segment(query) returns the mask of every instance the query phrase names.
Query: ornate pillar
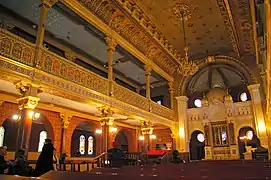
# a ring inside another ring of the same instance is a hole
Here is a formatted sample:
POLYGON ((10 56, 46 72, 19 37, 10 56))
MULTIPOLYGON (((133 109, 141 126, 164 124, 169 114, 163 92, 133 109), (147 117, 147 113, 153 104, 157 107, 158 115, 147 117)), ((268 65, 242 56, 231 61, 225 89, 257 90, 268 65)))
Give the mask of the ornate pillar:
POLYGON ((67 153, 68 151, 66 149, 66 143, 68 139, 66 138, 67 136, 67 130, 70 124, 70 121, 72 117, 72 115, 65 112, 61 113, 60 112, 60 116, 62 120, 62 131, 61 146, 61 151, 59 152, 63 153, 67 153))
POLYGON ((42 48, 43 44, 45 28, 45 24, 48 10, 59 0, 41 0, 39 7, 40 7, 40 16, 38 28, 38 32, 36 38, 36 43, 35 60, 35 66, 39 66, 40 56, 40 52, 42 48))
POLYGON ((264 117, 262 105, 262 102, 260 94, 260 84, 255 84, 253 85, 249 85, 248 88, 249 91, 251 96, 252 106, 254 118, 254 127, 257 135, 261 142, 261 146, 262 145, 266 147, 268 146, 267 135, 267 131, 264 117))
POLYGON ((113 96, 113 80, 114 82, 113 75, 113 52, 114 52, 117 45, 116 41, 114 41, 116 40, 110 37, 106 37, 105 39, 108 46, 107 46, 108 62, 108 72, 109 88, 108 95, 111 96, 113 96))
POLYGON ((174 103, 173 104, 174 98, 174 93, 173 95, 174 90, 174 86, 173 88, 174 83, 173 82, 169 82, 168 84, 169 88, 170 102, 170 108, 173 109, 173 105, 174 103))
POLYGON ((20 91, 23 95, 23 97, 18 99, 17 100, 19 108, 21 111, 21 119, 20 117, 18 132, 16 142, 16 151, 19 149, 24 149, 25 151, 25 155, 27 156, 29 149, 29 144, 31 131, 32 123, 34 112, 34 110, 38 104, 39 100, 41 99, 37 97, 37 96, 40 90, 39 89, 37 85, 31 84, 26 84, 22 82, 20 82, 16 84, 16 86, 20 91))
POLYGON ((187 104, 188 98, 185 96, 178 96, 180 97, 176 97, 177 102, 178 126, 177 124, 178 128, 179 137, 178 141, 180 142, 176 144, 178 145, 177 150, 178 150, 182 152, 189 152, 189 137, 188 133, 189 129, 188 128, 187 111, 187 104))
POLYGON ((98 109, 101 115, 100 122, 100 123, 102 127, 102 152, 107 152, 108 148, 109 149, 111 141, 110 143, 109 139, 110 141, 109 134, 110 136, 109 131, 110 126, 113 126, 114 122, 114 118, 112 117, 114 113, 112 109, 108 107, 102 107, 98 109))
POLYGON ((153 149, 152 148, 151 136, 153 133, 153 128, 150 121, 146 122, 148 121, 144 121, 142 124, 141 128, 141 132, 144 137, 143 144, 143 150, 146 154, 149 150, 153 149))
POLYGON ((150 83, 150 80, 152 68, 149 66, 145 65, 145 71, 146 85, 146 97, 147 99, 151 99, 150 83))

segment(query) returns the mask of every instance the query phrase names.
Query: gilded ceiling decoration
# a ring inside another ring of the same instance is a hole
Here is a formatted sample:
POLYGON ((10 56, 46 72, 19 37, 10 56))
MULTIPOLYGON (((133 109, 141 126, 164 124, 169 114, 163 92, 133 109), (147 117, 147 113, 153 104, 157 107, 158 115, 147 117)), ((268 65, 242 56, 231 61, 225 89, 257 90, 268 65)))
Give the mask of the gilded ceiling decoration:
MULTIPOLYGON (((132 44, 139 50, 143 53, 150 59, 168 73, 168 74, 173 75, 174 71, 177 67, 176 61, 167 53, 155 43, 154 43, 152 38, 148 34, 153 32, 150 28, 147 32, 142 30, 132 19, 124 14, 119 8, 116 4, 110 1, 90 0, 76 0, 79 2, 96 15, 104 22, 108 25, 115 31, 130 42, 132 44)), ((162 37, 158 37, 162 40, 162 37)), ((141 22, 144 23, 146 22, 141 22)))
POLYGON ((244 0, 240 1, 216 0, 217 1, 208 0, 204 1, 200 0, 187 1, 181 0, 168 0, 166 4, 164 0, 107 0, 103 1, 97 0, 76 0, 106 23, 116 32, 126 39, 145 55, 169 74, 172 75, 176 72, 185 75, 194 74, 197 70, 196 65, 190 62, 186 62, 184 57, 187 53, 182 51, 185 47, 184 38, 184 33, 181 27, 180 18, 177 14, 182 11, 186 11, 185 17, 185 22, 187 41, 187 45, 189 49, 189 59, 201 59, 211 55, 231 54, 233 51, 238 57, 242 52, 252 51, 253 42, 251 37, 249 37, 249 33, 252 33, 251 29, 244 24, 242 19, 239 21, 239 16, 244 17, 247 22, 249 17, 240 11, 245 11, 244 0), (238 7, 236 11, 232 10, 232 6, 238 7), (241 32, 237 31, 238 27, 243 27, 241 32), (245 48, 239 46, 245 42, 245 48), (241 52, 242 48, 246 50, 241 52))

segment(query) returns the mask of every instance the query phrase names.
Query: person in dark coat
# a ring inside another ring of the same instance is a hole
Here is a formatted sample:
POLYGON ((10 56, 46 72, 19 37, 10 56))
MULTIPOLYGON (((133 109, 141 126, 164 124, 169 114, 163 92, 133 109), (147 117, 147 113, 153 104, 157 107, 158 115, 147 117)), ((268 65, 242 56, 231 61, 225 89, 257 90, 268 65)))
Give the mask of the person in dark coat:
POLYGON ((45 142, 44 147, 43 145, 42 151, 37 161, 36 167, 34 171, 34 176, 38 177, 52 170, 54 170, 53 163, 53 156, 54 148, 52 143, 50 139, 46 139, 45 142))
POLYGON ((5 156, 7 153, 7 147, 5 146, 1 147, 0 148, 0 174, 7 174, 8 172, 8 165, 6 159, 5 161, 5 156))
POLYGON ((112 148, 107 151, 108 155, 108 160, 109 160, 111 164, 110 165, 111 167, 115 167, 119 168, 123 165, 124 161, 123 163, 124 159, 124 155, 123 151, 119 148, 117 146, 115 142, 112 143, 113 148, 112 148))
POLYGON ((25 151, 23 149, 19 149, 16 153, 15 157, 14 170, 16 175, 25 176, 30 176, 31 174, 32 169, 28 164, 25 157, 25 151))

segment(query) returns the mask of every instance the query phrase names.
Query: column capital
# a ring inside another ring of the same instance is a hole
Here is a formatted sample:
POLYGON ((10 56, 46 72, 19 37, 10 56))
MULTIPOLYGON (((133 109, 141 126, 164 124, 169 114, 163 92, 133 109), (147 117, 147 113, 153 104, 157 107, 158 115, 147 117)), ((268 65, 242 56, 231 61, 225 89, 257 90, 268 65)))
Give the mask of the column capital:
POLYGON ((100 114, 102 118, 108 117, 112 117, 115 112, 114 111, 111 107, 105 106, 101 106, 103 107, 99 107, 97 108, 99 113, 100 114))
POLYGON ((152 67, 148 65, 144 65, 145 73, 146 76, 151 75, 152 68, 150 68, 152 67))
POLYGON ((108 35, 105 39, 108 46, 107 47, 107 51, 115 51, 115 49, 117 45, 117 43, 115 39, 111 37, 108 37, 108 35))
POLYGON ((61 112, 60 115, 60 117, 62 121, 62 127, 65 129, 67 129, 71 122, 70 121, 73 116, 70 114, 65 112, 61 112))
POLYGON ((54 4, 58 2, 58 0, 41 0, 40 4, 40 8, 42 6, 48 9, 52 7, 54 4))
POLYGON ((154 127, 153 129, 152 122, 150 121, 143 121, 141 124, 141 133, 144 135, 149 135, 153 134, 153 131, 154 127))
POLYGON ((247 87, 249 91, 254 91, 259 90, 260 86, 260 84, 254 84, 247 86, 247 87))
POLYGON ((31 96, 28 96, 24 97, 17 99, 18 105, 20 110, 25 109, 23 108, 28 109, 35 109, 38 104, 38 103, 40 99, 41 98, 31 96))
POLYGON ((188 100, 189 99, 185 96, 177 96, 179 97, 175 97, 178 102, 185 102, 185 104, 188 100))

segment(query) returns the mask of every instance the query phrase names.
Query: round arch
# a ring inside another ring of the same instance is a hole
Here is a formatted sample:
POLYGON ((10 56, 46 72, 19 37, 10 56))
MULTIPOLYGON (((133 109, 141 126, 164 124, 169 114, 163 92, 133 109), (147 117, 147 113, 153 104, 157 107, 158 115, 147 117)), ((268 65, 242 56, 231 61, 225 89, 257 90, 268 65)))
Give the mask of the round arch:
POLYGON ((204 151, 205 144, 205 140, 203 136, 203 132, 199 130, 194 130, 196 131, 193 131, 190 137, 190 144, 189 142, 190 150, 190 159, 193 160, 201 160, 205 158, 205 149, 204 151), (201 138, 201 139, 199 138, 200 136, 201 138))
POLYGON ((198 62, 197 65, 199 67, 199 71, 195 74, 192 76, 182 76, 180 79, 178 86, 178 90, 177 94, 178 96, 182 96, 186 95, 188 86, 191 81, 202 72, 201 70, 207 67, 210 63, 214 63, 219 65, 227 65, 234 68, 239 72, 240 72, 247 82, 249 84, 253 84, 257 83, 257 82, 251 71, 245 64, 238 60, 234 58, 226 56, 217 56, 213 57, 215 58, 214 62, 206 63, 206 60, 204 59, 198 62))
MULTIPOLYGON (((40 133, 45 130, 47 134, 47 138, 54 140, 54 135, 53 128, 49 121, 47 119, 42 113, 40 117, 32 122, 31 132, 29 144, 29 152, 38 152, 39 141, 40 139, 40 133)), ((3 122, 1 126, 5 128, 4 141, 4 145, 7 145, 10 151, 14 151, 16 148, 16 141, 18 132, 19 122, 12 119, 12 115, 16 113, 12 114, 7 116, 7 117, 3 122)), ((20 113, 17 110, 16 115, 20 113)))
POLYGON ((95 133, 96 127, 95 123, 94 123, 90 121, 82 121, 78 123, 77 122, 74 126, 71 137, 70 138, 70 146, 69 148, 72 156, 95 156, 97 152, 96 143, 96 135, 95 133))
POLYGON ((128 152, 129 150, 129 143, 128 139, 124 130, 120 130, 116 135, 114 141, 116 146, 120 148, 125 152, 128 152))

